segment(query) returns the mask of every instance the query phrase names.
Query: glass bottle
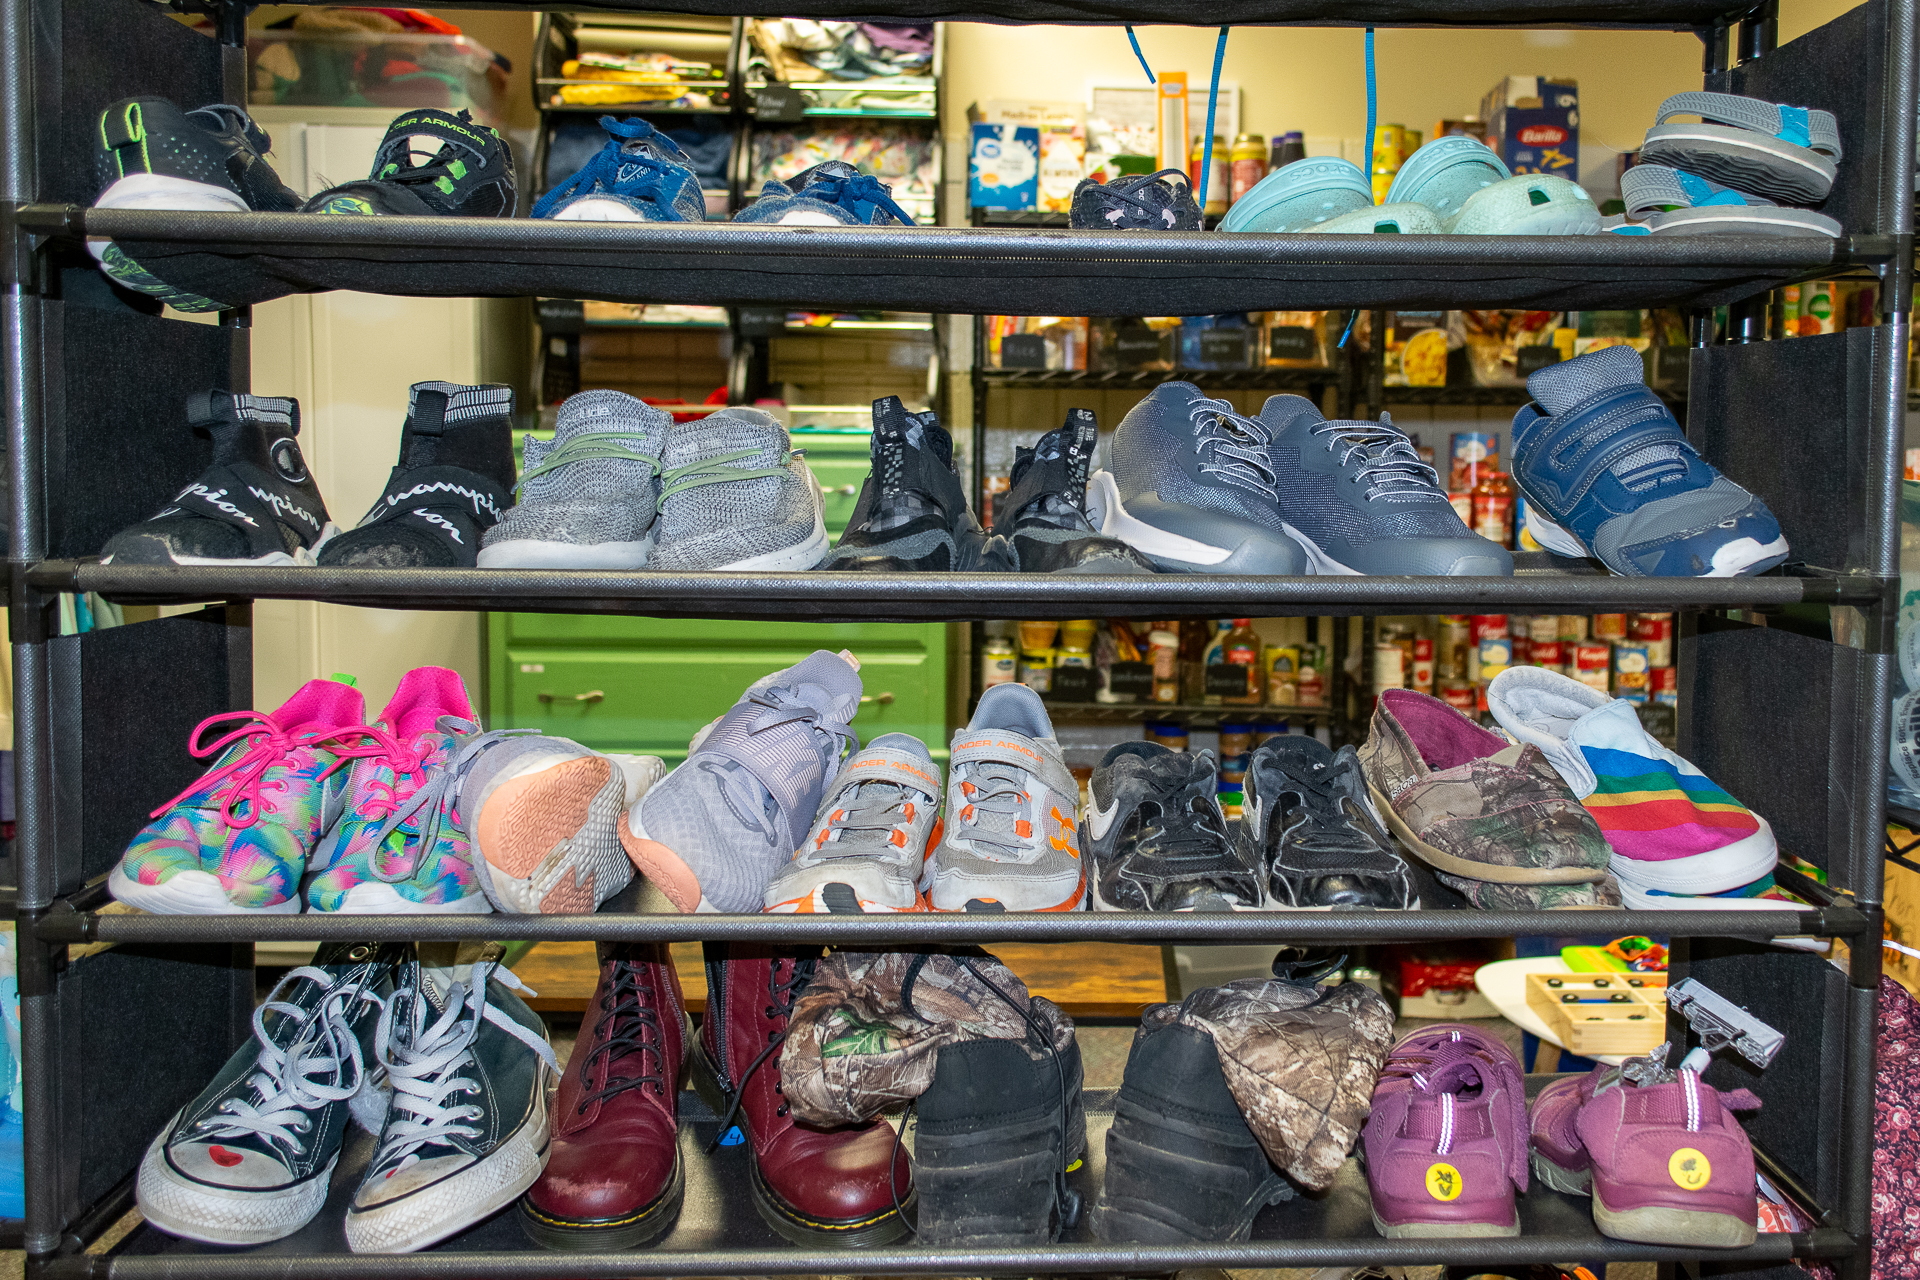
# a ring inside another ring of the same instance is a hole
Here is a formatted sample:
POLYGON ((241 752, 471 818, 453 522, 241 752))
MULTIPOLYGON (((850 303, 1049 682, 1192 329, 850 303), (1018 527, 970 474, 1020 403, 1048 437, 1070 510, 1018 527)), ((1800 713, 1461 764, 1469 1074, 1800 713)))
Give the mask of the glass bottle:
POLYGON ((1261 668, 1262 641, 1259 635, 1251 626, 1251 619, 1234 619, 1230 630, 1221 637, 1222 660, 1226 665, 1244 668, 1246 677, 1245 694, 1223 695, 1221 700, 1224 705, 1260 705, 1264 703, 1265 689, 1264 673, 1261 668))

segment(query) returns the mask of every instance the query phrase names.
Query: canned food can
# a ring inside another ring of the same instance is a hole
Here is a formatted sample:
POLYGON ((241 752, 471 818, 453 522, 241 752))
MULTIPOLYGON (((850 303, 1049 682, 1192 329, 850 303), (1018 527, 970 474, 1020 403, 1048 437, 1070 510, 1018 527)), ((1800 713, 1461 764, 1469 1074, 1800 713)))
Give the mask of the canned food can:
POLYGON ((1583 643, 1575 646, 1573 675, 1579 681, 1606 693, 1610 687, 1611 646, 1603 643, 1594 644, 1583 643))
POLYGON ((1677 669, 1670 666, 1650 670, 1649 690, 1652 701, 1671 705, 1678 703, 1677 669))
POLYGON ((1651 668, 1672 667, 1672 653, 1673 623, 1671 615, 1633 615, 1630 624, 1630 639, 1635 643, 1645 645, 1648 651, 1648 663, 1651 668))
POLYGON ((1011 643, 1005 640, 992 640, 987 643, 982 654, 982 686, 990 686, 1015 682, 1017 677, 1017 659, 1011 643))
POLYGON ((1530 645, 1530 661, 1534 665, 1564 672, 1566 668, 1565 647, 1560 640, 1536 640, 1530 645))
POLYGON ((1535 644, 1560 640, 1559 619, 1558 615, 1538 615, 1528 619, 1528 631, 1531 639, 1535 644))
POLYGON ((1473 516, 1473 506, 1471 494, 1464 492, 1454 492, 1449 494, 1449 501, 1455 513, 1462 523, 1471 527, 1473 516))
POLYGON ((1396 643, 1375 644, 1372 668, 1372 683, 1375 691, 1405 687, 1405 654, 1396 643))
POLYGON ((1515 635, 1511 640, 1513 665, 1527 665, 1532 663, 1532 641, 1525 635, 1515 635))
POLYGON ((1589 633, 1589 618, 1585 615, 1559 615, 1559 633, 1558 638, 1565 642, 1581 643, 1587 640, 1589 633))
POLYGON ((1467 713, 1472 713, 1475 703, 1475 687, 1471 682, 1459 679, 1448 679, 1440 682, 1440 696, 1448 705, 1467 713))
POLYGON ((1054 662, 1054 650, 1030 650, 1021 655, 1020 664, 1019 682, 1026 685, 1037 693, 1045 694, 1051 691, 1054 662))
POLYGON ((1591 634, 1594 640, 1625 640, 1627 636, 1627 614, 1593 614, 1591 634))
POLYGON ((1629 702, 1640 703, 1647 701, 1650 683, 1647 648, 1643 645, 1620 644, 1613 647, 1614 669, 1614 695, 1629 702))
POLYGON ((1487 667, 1497 667, 1503 669, 1514 662, 1513 640, 1504 636, 1483 638, 1478 648, 1478 660, 1480 667, 1479 682, 1484 682, 1492 678, 1487 672, 1487 667))
POLYGON ((1505 638, 1509 633, 1508 617, 1504 615, 1477 615, 1470 618, 1471 638, 1476 644, 1488 638, 1497 637, 1505 638))
POLYGON ((1412 669, 1412 687, 1416 690, 1428 694, 1432 693, 1435 676, 1434 671, 1434 663, 1430 660, 1415 658, 1412 669))

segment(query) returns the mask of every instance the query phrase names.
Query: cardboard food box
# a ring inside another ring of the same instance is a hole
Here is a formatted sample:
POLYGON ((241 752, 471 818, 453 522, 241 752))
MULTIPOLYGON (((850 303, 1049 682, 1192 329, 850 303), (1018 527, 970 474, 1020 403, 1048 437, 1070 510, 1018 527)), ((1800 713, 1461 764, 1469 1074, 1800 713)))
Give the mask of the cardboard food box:
POLYGON ((1040 163, 1040 133, 1036 127, 993 124, 974 124, 972 128, 969 174, 969 201, 974 208, 1008 211, 1032 210, 1037 206, 1040 163))
POLYGON ((1579 118, 1577 82, 1571 79, 1552 79, 1536 76, 1509 76, 1495 85, 1482 99, 1480 116, 1487 126, 1486 140, 1515 174, 1548 173, 1578 182, 1579 118))
POLYGON ((972 105, 968 112, 970 124, 1029 126, 1038 130, 1039 162, 1036 209, 1049 212, 1069 212, 1073 194, 1085 173, 1086 139, 1086 108, 1078 103, 995 99, 972 105))
POLYGON ((1473 975, 1487 960, 1478 958, 1402 956, 1397 967, 1397 982, 1389 982, 1390 997, 1398 997, 1398 1016, 1451 1019, 1498 1017, 1498 1010, 1477 987, 1473 975))
POLYGON ((1666 1038, 1666 973, 1651 972, 1602 974, 1527 974, 1526 1003, 1568 1051, 1581 1055, 1643 1055, 1658 1047, 1666 1038))

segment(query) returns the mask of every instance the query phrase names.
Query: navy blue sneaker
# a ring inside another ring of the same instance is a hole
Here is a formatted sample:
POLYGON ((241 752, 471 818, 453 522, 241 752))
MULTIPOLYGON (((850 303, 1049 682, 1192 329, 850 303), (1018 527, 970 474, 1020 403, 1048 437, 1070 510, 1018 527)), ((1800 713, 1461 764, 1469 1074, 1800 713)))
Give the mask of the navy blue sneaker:
POLYGON ((611 137, 580 171, 542 196, 533 207, 532 217, 559 220, 669 222, 705 220, 706 203, 690 159, 671 139, 644 120, 632 117, 622 121, 606 115, 598 121, 611 137))
POLYGON ((806 169, 785 182, 767 181, 758 199, 734 215, 733 221, 790 225, 914 225, 914 219, 892 199, 890 186, 842 161, 830 160, 806 169))
POLYGON ((1777 520, 1763 502, 1707 464, 1690 445, 1668 407, 1644 385, 1642 357, 1630 347, 1612 347, 1549 366, 1531 375, 1527 384, 1535 402, 1519 410, 1513 425, 1513 480, 1527 499, 1527 527, 1543 548, 1561 555, 1593 558, 1620 575, 1725 577, 1754 575, 1783 563, 1790 549, 1777 520))

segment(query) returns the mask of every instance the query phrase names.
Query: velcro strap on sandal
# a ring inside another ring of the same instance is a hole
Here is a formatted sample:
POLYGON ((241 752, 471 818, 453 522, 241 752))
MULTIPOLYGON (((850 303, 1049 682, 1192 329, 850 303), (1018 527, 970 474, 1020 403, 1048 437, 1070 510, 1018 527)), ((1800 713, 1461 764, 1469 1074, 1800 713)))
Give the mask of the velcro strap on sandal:
POLYGON ((1838 161, 1843 155, 1837 120, 1829 111, 1778 105, 1738 95, 1698 91, 1675 94, 1661 104, 1655 124, 1663 124, 1678 115, 1696 115, 1710 122, 1749 129, 1814 151, 1838 161))
POLYGON ((1642 218, 1661 211, 1666 206, 1692 207, 1773 205, 1774 201, 1744 193, 1686 172, 1663 165, 1638 164, 1621 175, 1621 190, 1627 213, 1630 217, 1642 218))
POLYGON ((1551 429, 1535 428, 1515 451, 1515 466, 1527 475, 1530 488, 1550 488, 1560 511, 1573 509, 1601 476, 1623 457, 1652 447, 1671 447, 1690 458, 1697 456, 1663 401, 1642 384, 1605 389, 1581 401, 1566 413, 1553 416, 1551 429))

